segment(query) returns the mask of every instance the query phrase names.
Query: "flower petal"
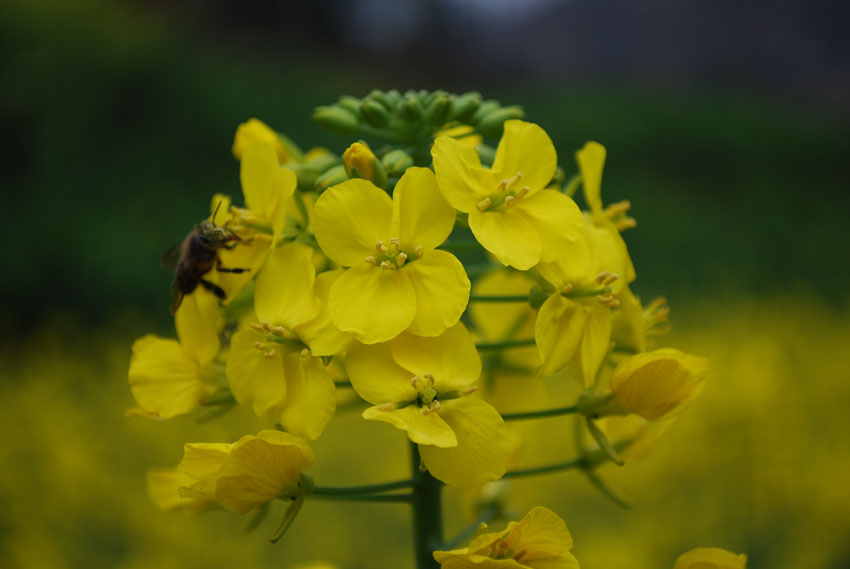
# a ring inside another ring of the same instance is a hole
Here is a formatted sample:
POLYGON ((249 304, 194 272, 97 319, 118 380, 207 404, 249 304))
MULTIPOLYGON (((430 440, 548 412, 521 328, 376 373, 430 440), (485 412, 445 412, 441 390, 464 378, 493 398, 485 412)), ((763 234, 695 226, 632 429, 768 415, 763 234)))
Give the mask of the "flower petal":
POLYGON ((336 406, 336 397, 334 381, 317 357, 302 357, 298 352, 284 355, 284 362, 287 387, 287 398, 280 410, 280 423, 288 431, 307 440, 314 440, 319 437, 334 413, 336 406))
POLYGON ((434 168, 439 188, 448 203, 457 210, 469 213, 475 211, 478 203, 497 190, 498 182, 490 171, 481 166, 480 159, 475 149, 450 137, 442 136, 436 139, 431 151, 433 158, 434 168))
POLYGON ((504 123, 504 133, 498 145, 492 169, 495 176, 499 180, 511 178, 519 172, 523 176, 517 186, 527 186, 534 190, 542 189, 551 181, 557 166, 557 155, 553 144, 547 133, 539 126, 533 123, 517 120, 509 120, 504 123))
POLYGON ((387 240, 393 213, 393 204, 391 198, 383 191, 367 180, 359 179, 352 179, 330 188, 319 197, 314 208, 313 228, 315 236, 323 252, 334 261, 344 266, 356 266, 362 264, 366 256, 376 254, 375 247, 378 240, 387 240))
POLYGON ((606 158, 606 148, 597 142, 589 141, 575 155, 582 177, 582 182, 585 201, 595 217, 602 213, 603 206, 601 198, 601 183, 604 165, 606 158))
POLYGON ((340 330, 353 334, 360 342, 371 344, 391 339, 410 326, 416 312, 416 295, 412 284, 403 270, 383 270, 365 262, 350 269, 336 279, 331 288, 329 302, 329 310, 334 323, 340 330))
POLYGON ((287 433, 267 430, 261 432, 256 437, 251 435, 245 436, 233 446, 222 467, 216 485, 215 496, 224 507, 234 513, 243 514, 283 493, 296 492, 297 475, 313 463, 313 453, 305 442, 287 433))
POLYGON ((556 288, 560 289, 567 285, 571 285, 575 287, 595 287, 592 272, 594 268, 590 247, 584 237, 580 238, 564 247, 561 254, 557 259, 547 262, 542 262, 535 268, 539 274, 556 288))
POLYGON ((723 549, 715 548, 696 548, 681 555, 677 560, 674 569, 745 569, 747 556, 743 554, 738 555, 723 549))
POLYGON ((311 320, 296 327, 294 331, 303 342, 307 344, 314 356, 325 356, 336 355, 344 352, 353 340, 351 336, 335 327, 331 319, 328 304, 331 287, 336 280, 345 271, 340 269, 332 271, 323 272, 316 277, 313 294, 320 304, 319 313, 311 320))
POLYGON ((596 376, 610 348, 612 323, 611 310, 601 304, 585 309, 587 320, 582 340, 579 346, 575 362, 577 370, 576 374, 584 386, 591 386, 596 380, 596 376))
POLYGON ((223 324, 223 320, 218 299, 210 292, 199 286, 194 292, 184 298, 175 315, 175 324, 180 342, 187 354, 200 366, 204 365, 213 360, 218 353, 220 345, 219 333, 223 324))
POLYGON ((183 511, 197 513, 206 511, 216 504, 214 500, 206 500, 193 497, 184 497, 179 494, 180 487, 193 485, 194 480, 178 470, 172 469, 149 469, 146 478, 147 492, 156 508, 165 511, 183 511))
POLYGON ((397 184, 393 192, 393 218, 390 236, 399 238, 401 249, 411 254, 420 244, 425 250, 433 249, 442 243, 450 234, 454 226, 456 218, 456 211, 446 200, 440 192, 434 173, 429 168, 413 167, 407 169, 397 184))
POLYGON ((402 368, 394 361, 389 343, 366 345, 357 343, 352 346, 346 354, 345 365, 350 380, 354 389, 360 397, 375 405, 390 402, 398 403, 415 401, 419 393, 411 384, 412 373, 402 368))
POLYGON ((556 514, 547 508, 538 506, 534 508, 516 525, 505 539, 510 547, 518 551, 523 550, 527 552, 522 561, 569 560, 568 564, 548 564, 540 566, 548 568, 573 567, 577 569, 578 565, 570 552, 573 546, 573 539, 563 520, 556 514))
POLYGON ((448 485, 464 487, 476 487, 499 478, 504 474, 510 450, 507 429, 501 416, 496 410, 484 401, 473 396, 468 396, 453 400, 446 401, 438 412, 439 416, 451 427, 457 438, 457 446, 452 448, 441 448, 420 444, 419 451, 423 461, 432 475, 448 485))
POLYGON ((406 265, 402 269, 408 276, 415 292, 416 314, 407 331, 420 336, 435 336, 443 332, 448 327, 457 323, 467 306, 471 285, 462 263, 452 254, 442 250, 429 250, 422 257, 406 265))
POLYGON ((481 361, 472 339, 464 325, 459 322, 439 336, 425 338, 403 333, 390 343, 393 358, 396 363, 413 374, 421 377, 430 373, 435 377, 435 388, 439 394, 463 389, 477 380, 481 372, 481 361))
POLYGON ((364 419, 381 421, 389 423, 399 429, 407 432, 411 441, 424 445, 428 448, 447 448, 457 446, 457 439, 452 429, 438 414, 433 412, 426 415, 422 414, 418 405, 412 404, 403 408, 387 411, 380 410, 376 407, 371 407, 365 410, 362 415, 364 419))
POLYGON ((276 174, 280 167, 277 155, 272 145, 258 141, 253 141, 244 148, 241 161, 240 176, 245 203, 248 209, 265 217, 277 203, 277 196, 272 189, 272 184, 276 174))
POLYGON ((556 293, 544 302, 539 311, 535 326, 535 338, 542 363, 540 373, 544 375, 554 375, 567 367, 573 358, 585 333, 588 317, 580 303, 564 297, 560 293, 556 293))
POLYGON ((282 325, 290 329, 315 317, 319 311, 319 303, 312 293, 315 279, 315 269, 312 261, 313 249, 305 245, 293 242, 271 250, 264 265, 257 276, 255 287, 254 300, 256 314, 259 321, 282 325))
POLYGON ((204 388, 198 366, 177 341, 163 339, 150 335, 138 339, 134 344, 128 374, 128 378, 135 401, 146 411, 153 412, 166 419, 193 411, 200 403, 204 388))
POLYGON ((522 270, 527 270, 539 262, 542 250, 542 245, 540 237, 534 226, 525 214, 514 207, 500 211, 480 212, 476 210, 471 212, 468 219, 469 226, 479 243, 486 249, 496 256, 501 263, 522 270))
POLYGON ((255 347, 256 342, 265 342, 265 333, 250 329, 236 332, 233 336, 226 368, 226 374, 233 396, 240 405, 251 405, 256 416, 264 416, 271 408, 281 406, 287 395, 287 386, 283 363, 280 356, 265 358, 263 352, 255 347))
POLYGON ((562 193, 551 190, 542 190, 522 199, 515 207, 526 216, 538 233, 542 246, 541 261, 550 261, 557 258, 562 254, 564 249, 576 241, 579 237, 583 223, 583 217, 578 207, 572 199, 562 193))

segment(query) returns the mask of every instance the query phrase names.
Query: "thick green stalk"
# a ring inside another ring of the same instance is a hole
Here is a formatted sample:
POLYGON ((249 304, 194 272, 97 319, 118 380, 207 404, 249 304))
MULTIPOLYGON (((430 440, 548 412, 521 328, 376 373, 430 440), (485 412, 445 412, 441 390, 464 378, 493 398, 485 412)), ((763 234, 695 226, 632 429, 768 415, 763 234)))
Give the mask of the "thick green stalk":
POLYGON ((442 483, 431 476, 429 472, 420 470, 420 457, 417 444, 411 442, 411 463, 413 482, 413 537, 414 553, 417 569, 439 569, 439 565, 433 558, 433 549, 443 542, 441 490, 442 483))
POLYGON ((577 406, 569 406, 558 408, 526 412, 510 413, 503 413, 502 416, 504 421, 517 420, 533 419, 573 414, 578 412, 577 406))

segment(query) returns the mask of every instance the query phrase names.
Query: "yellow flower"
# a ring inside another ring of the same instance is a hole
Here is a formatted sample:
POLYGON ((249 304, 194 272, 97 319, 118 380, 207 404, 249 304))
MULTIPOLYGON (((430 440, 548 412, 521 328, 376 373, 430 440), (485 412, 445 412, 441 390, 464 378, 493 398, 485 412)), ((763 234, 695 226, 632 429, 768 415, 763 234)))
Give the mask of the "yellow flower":
POLYGON ((216 388, 212 381, 217 375, 212 363, 219 351, 219 332, 223 323, 217 297, 206 290, 199 288, 184 299, 175 315, 175 323, 179 341, 148 335, 136 340, 133 345, 128 378, 134 398, 145 415, 167 419, 190 412, 199 406, 216 388))
POLYGON ((470 125, 457 124, 457 125, 445 128, 435 133, 435 138, 442 136, 445 136, 453 138, 462 143, 473 148, 474 148, 483 144, 483 138, 480 134, 476 134, 474 128, 470 125))
POLYGON ((681 555, 677 560, 674 569, 745 569, 747 558, 744 554, 734 554, 726 550, 715 548, 697 548, 681 555))
POLYGON ((269 145, 274 149, 280 164, 286 164, 298 158, 298 151, 291 142, 282 137, 263 122, 255 118, 252 118, 238 126, 235 136, 232 151, 235 158, 241 161, 245 149, 254 142, 260 142, 269 145))
POLYGON ((553 286, 554 291, 540 308, 536 321, 535 336, 542 363, 540 371, 543 375, 553 375, 573 364, 576 378, 586 386, 592 383, 610 347, 612 318, 611 309, 620 305, 616 296, 628 281, 620 277, 627 273, 631 262, 621 249, 612 245, 613 232, 586 221, 582 224, 580 238, 562 251, 563 256, 554 262, 540 264, 537 268, 540 275, 553 286))
POLYGON ((419 451, 425 465, 433 476, 452 486, 474 487, 499 478, 504 474, 509 451, 507 430, 499 413, 488 404, 476 397, 468 396, 476 389, 472 385, 480 375, 481 363, 471 338, 463 325, 458 323, 437 337, 425 338, 403 333, 391 342, 372 345, 357 344, 347 352, 346 365, 352 385, 361 397, 375 406, 363 412, 364 419, 383 421, 407 432, 411 441, 419 444, 419 451))
POLYGON ((246 435, 234 444, 214 443, 186 444, 184 448, 184 456, 177 470, 189 481, 178 489, 178 495, 185 499, 215 501, 233 513, 244 514, 274 498, 293 498, 302 494, 299 484, 299 475, 313 464, 314 458, 313 452, 304 441, 288 433, 265 429, 256 435, 246 435))
POLYGON ((215 500, 200 496, 192 496, 184 497, 179 494, 179 488, 190 485, 195 482, 191 477, 176 469, 150 469, 147 474, 146 480, 148 493, 156 508, 165 511, 184 511, 194 513, 198 513, 209 510, 218 504, 215 500))
POLYGON ((492 169, 483 168, 475 150, 462 142, 446 136, 437 138, 432 150, 437 180, 444 197, 456 209, 469 214, 469 226, 478 241, 504 264, 525 271, 541 261, 554 261, 577 237, 582 220, 580 210, 570 198, 556 191, 544 189, 552 178, 557 166, 556 152, 550 138, 538 125, 517 120, 505 121, 504 134, 499 144, 492 169))
POLYGON ((433 557, 445 569, 579 569, 579 563, 570 551, 573 545, 572 537, 563 520, 552 511, 544 507, 534 507, 520 522, 510 522, 503 532, 482 534, 473 539, 467 547, 450 551, 435 551, 433 557))
POLYGON ((610 387, 613 397, 610 402, 611 409, 620 409, 620 413, 635 413, 649 420, 674 417, 692 402, 702 391, 709 363, 706 359, 688 355, 674 349, 662 349, 651 352, 636 355, 622 361, 614 371, 610 379, 610 387))
POLYGON ((245 209, 234 208, 241 223, 265 229, 273 235, 272 243, 278 241, 286 222, 286 207, 297 186, 297 178, 294 172, 287 168, 282 168, 274 149, 271 145, 254 140, 244 150, 240 166, 240 178, 245 204, 245 209))
POLYGON ((361 178, 372 182, 379 187, 386 187, 387 183, 387 176, 383 164, 377 158, 366 143, 362 142, 355 142, 343 153, 343 162, 347 174, 349 178, 361 178))
POLYGON ((322 251, 333 261, 350 268, 336 280, 330 292, 329 309, 334 323, 339 329, 351 333, 360 341, 369 344, 389 340, 406 330, 419 336, 436 336, 457 322, 467 305, 470 283, 462 264, 450 253, 436 249, 452 231, 456 213, 441 196, 433 173, 425 168, 410 168, 398 182, 392 199, 372 183, 359 179, 346 181, 325 191, 317 200, 314 210, 314 232, 322 251))
POLYGON ((613 204, 607 208, 603 209, 603 203, 601 197, 601 181, 607 153, 605 148, 601 144, 590 141, 580 150, 576 152, 576 158, 582 177, 583 194, 586 202, 591 211, 591 216, 596 224, 602 226, 610 226, 618 232, 635 226, 636 221, 626 215, 630 207, 630 203, 626 201, 613 204))
POLYGON ((256 316, 261 323, 235 333, 232 339, 226 371, 233 397, 241 404, 250 405, 258 416, 271 415, 289 431, 312 441, 319 436, 335 411, 335 386, 320 357, 338 354, 345 350, 350 338, 332 325, 327 308, 327 300, 332 285, 343 271, 331 271, 315 276, 312 248, 296 243, 290 243, 273 250, 257 277, 254 294, 256 316))

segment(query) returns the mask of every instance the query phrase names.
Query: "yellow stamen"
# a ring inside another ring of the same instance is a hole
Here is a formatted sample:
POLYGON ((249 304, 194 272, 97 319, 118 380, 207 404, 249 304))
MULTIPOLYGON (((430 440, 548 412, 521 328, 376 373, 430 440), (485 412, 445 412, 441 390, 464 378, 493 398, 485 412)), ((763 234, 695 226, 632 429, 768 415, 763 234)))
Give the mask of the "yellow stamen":
POLYGON ((627 213, 630 209, 631 205, 629 200, 625 200, 623 201, 617 202, 609 205, 604 211, 604 212, 609 218, 617 215, 627 213))
POLYGON ((258 341, 259 342, 255 342, 254 347, 259 350, 264 351, 265 351, 267 347, 266 344, 263 343, 258 341))
POLYGON ((300 357, 305 360, 309 358, 311 354, 310 350, 307 348, 303 348, 300 353, 300 357))
POLYGON ((278 334, 282 335, 287 331, 281 326, 272 326, 274 327, 269 327, 269 331, 278 334))
POLYGON ((270 359, 276 357, 276 353, 272 350, 268 350, 270 351, 264 353, 263 356, 268 359, 270 359))
POLYGON ((419 388, 419 384, 422 380, 417 376, 415 376, 411 378, 410 382, 413 387, 418 390, 419 388))
POLYGON ((568 294, 573 290, 574 286, 572 283, 566 283, 561 289, 561 293, 566 294, 568 294))
POLYGON ((432 387, 435 383, 435 380, 433 374, 429 373, 423 375, 423 377, 428 381, 428 385, 432 387))
POLYGON ((509 195, 505 197, 504 201, 505 207, 509 207, 515 200, 516 199, 512 196, 509 195))
POLYGON ((266 329, 259 323, 251 323, 250 325, 254 330, 262 332, 266 329))
POLYGON ((405 263, 408 257, 408 255, 407 254, 403 252, 399 252, 398 256, 397 257, 397 264, 400 269, 405 263))
POLYGON ((477 391, 480 388, 476 385, 472 385, 465 388, 460 391, 461 396, 467 396, 477 391))
POLYGON ((400 242, 398 238, 390 238, 390 243, 393 248, 397 253, 400 247, 400 242))
POLYGON ((602 284, 605 279, 609 277, 611 273, 608 271, 604 271, 600 273, 595 277, 595 282, 599 284, 602 284))
POLYGON ((424 247, 421 245, 417 245, 414 250, 415 253, 417 257, 422 257, 424 253, 424 247))
POLYGON ((365 258, 365 262, 366 262, 372 265, 376 265, 376 261, 375 257, 370 255, 365 258))
POLYGON ((499 183, 499 190, 505 192, 521 180, 522 176, 521 172, 517 172, 515 175, 507 179, 503 180, 499 183))
POLYGON ((476 206, 479 211, 483 212, 485 211, 491 206, 492 202, 490 198, 484 198, 486 199, 480 201, 476 206))
POLYGON ((614 222, 615 227, 619 232, 636 227, 638 222, 633 218, 628 217, 624 217, 614 222))
POLYGON ((530 191, 530 187, 526 186, 525 186, 514 195, 517 200, 521 199, 527 195, 530 191))
POLYGON ((392 265, 389 261, 385 260, 383 261, 382 261, 380 265, 382 269, 387 270, 388 270, 392 269, 392 265))
POLYGON ((376 406, 376 409, 383 412, 388 412, 396 410, 396 404, 392 402, 387 402, 389 403, 384 403, 376 406))
POLYGON ((376 250, 380 252, 385 253, 389 250, 387 248, 383 243, 381 240, 377 241, 375 246, 376 250))

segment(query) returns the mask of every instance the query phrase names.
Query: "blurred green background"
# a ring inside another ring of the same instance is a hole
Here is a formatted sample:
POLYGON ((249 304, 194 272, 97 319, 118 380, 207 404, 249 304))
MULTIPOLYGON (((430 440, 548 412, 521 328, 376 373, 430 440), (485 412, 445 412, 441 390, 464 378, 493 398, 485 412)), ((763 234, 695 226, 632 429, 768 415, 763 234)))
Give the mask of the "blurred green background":
MULTIPOLYGON (((628 513, 614 508, 576 474, 516 483, 512 505, 520 516, 536 503, 553 507, 572 529, 583 568, 671 567, 676 555, 694 546, 718 546, 750 554, 750 567, 850 567, 850 495, 844 482, 850 469, 850 428, 842 413, 850 402, 848 305, 850 233, 845 220, 850 202, 847 32, 839 28, 843 7, 802 12, 803 2, 786 2, 764 13, 722 1, 703 13, 656 0, 638 10, 622 2, 529 2, 524 12, 512 13, 505 2, 338 2, 292 3, 35 1, 10 0, 0 5, 0 182, 4 194, 1 366, 4 440, 0 481, 0 565, 7 567, 269 567, 324 557, 343 567, 407 567, 407 515, 400 506, 311 505, 281 545, 269 547, 261 535, 239 536, 242 520, 220 514, 193 518, 157 513, 146 499, 144 469, 178 462, 183 441, 230 440, 258 424, 238 414, 221 423, 197 427, 189 417, 160 425, 122 416, 132 402, 125 379, 130 343, 143 333, 171 334, 168 273, 158 268, 160 254, 206 215, 211 193, 239 194, 238 165, 229 151, 235 127, 256 116, 305 146, 324 145, 340 153, 351 141, 324 133, 309 120, 312 108, 348 93, 361 97, 374 87, 472 89, 508 104, 518 104, 551 134, 565 167, 573 151, 592 138, 609 148, 603 188, 606 203, 629 198, 639 226, 625 235, 639 275, 634 289, 647 298, 664 294, 672 303, 674 334, 666 343, 712 359, 709 388, 647 459, 609 475, 638 506, 628 513), (671 29, 654 12, 688 15, 671 29)), ((404 475, 407 459, 403 436, 350 414, 334 421, 317 445, 316 477, 322 484, 378 481, 404 475), (357 432, 357 446, 344 442, 349 431, 357 432)), ((569 425, 556 422, 529 427, 528 462, 540 461, 569 425)), ((449 528, 462 526, 462 496, 448 493, 449 528)))

